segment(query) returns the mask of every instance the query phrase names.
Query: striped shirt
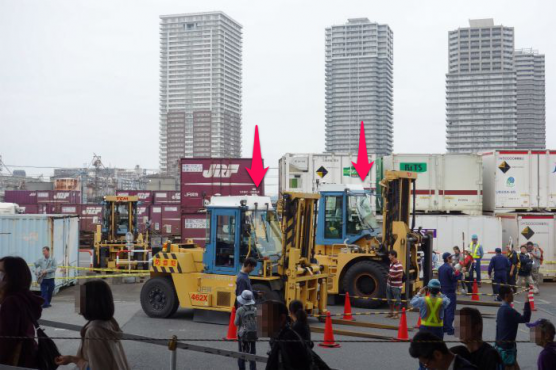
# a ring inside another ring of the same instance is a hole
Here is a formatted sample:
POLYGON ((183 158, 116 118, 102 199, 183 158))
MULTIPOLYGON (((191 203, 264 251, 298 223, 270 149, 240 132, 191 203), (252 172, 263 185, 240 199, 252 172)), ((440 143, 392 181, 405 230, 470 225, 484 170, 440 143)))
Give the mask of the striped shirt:
POLYGON ((402 280, 403 276, 403 266, 397 260, 395 263, 391 263, 389 269, 389 273, 388 277, 387 284, 388 285, 392 287, 397 287, 401 288, 403 284, 402 280))

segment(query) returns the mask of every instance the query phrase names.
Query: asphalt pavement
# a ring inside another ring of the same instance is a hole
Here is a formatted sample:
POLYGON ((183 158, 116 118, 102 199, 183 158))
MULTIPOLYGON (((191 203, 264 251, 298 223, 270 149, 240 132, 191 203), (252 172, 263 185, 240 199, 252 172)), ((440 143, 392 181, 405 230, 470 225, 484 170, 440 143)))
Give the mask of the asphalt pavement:
MULTIPOLYGON (((227 326, 194 322, 192 310, 181 309, 170 319, 153 319, 145 316, 138 301, 142 283, 131 284, 113 284, 112 288, 116 306, 116 318, 125 333, 155 338, 168 339, 175 335, 179 338, 196 339, 214 339, 214 342, 190 342, 196 344, 218 349, 237 350, 237 343, 221 341, 227 331, 227 326)), ((417 369, 417 361, 409 356, 407 342, 389 341, 385 343, 348 343, 343 340, 371 340, 369 339, 335 335, 335 339, 341 344, 341 348, 322 348, 315 345, 315 351, 334 369, 417 369)), ((123 345, 132 369, 170 369, 170 352, 166 347, 132 341, 124 341, 123 345)), ((70 287, 63 290, 53 298, 52 307, 43 311, 43 319, 77 325, 85 325, 85 320, 76 313, 75 302, 76 287, 70 287)), ((178 369, 237 369, 237 360, 221 356, 185 350, 178 350, 178 369)), ((537 309, 532 319, 547 318, 556 323, 556 283, 546 283, 540 286, 541 293, 535 297, 537 309)), ((79 333, 67 330, 47 328, 47 333, 52 337, 74 337, 78 339, 55 340, 62 354, 75 354, 79 345, 79 333)), ((522 369, 536 369, 536 360, 541 348, 531 343, 518 343, 518 359, 522 369)), ((478 307, 485 315, 483 340, 492 341, 495 337, 495 321, 496 307, 478 307)), ((373 329, 335 325, 334 330, 346 330, 392 337, 397 336, 397 330, 373 329)), ((384 315, 354 316, 358 322, 371 322, 398 326, 398 321, 385 318, 384 315)), ((529 341, 529 330, 523 324, 518 331, 518 340, 529 341)), ((257 343, 257 354, 265 356, 270 347, 267 342, 257 343)), ((417 312, 408 312, 407 317, 408 324, 411 328, 417 323, 417 312)), ((526 295, 521 294, 516 297, 515 307, 521 312, 526 295)), ((353 308, 353 312, 384 312, 386 308, 370 310, 353 308)), ((341 313, 344 306, 329 306, 331 313, 341 313)), ((313 340, 323 340, 323 334, 313 332, 313 340)), ((484 293, 490 293, 490 286, 483 286, 480 291, 484 293)), ((324 327, 315 318, 311 326, 324 327)), ((458 341, 454 336, 445 336, 446 341, 458 341)), ((493 301, 492 297, 481 296, 482 301, 493 301)), ((264 363, 257 363, 258 369, 264 369, 264 363)), ((410 338, 415 334, 414 330, 409 332, 410 338)), ((448 343, 449 348, 459 343, 448 343)), ((60 369, 70 369, 74 367, 67 366, 60 369)))

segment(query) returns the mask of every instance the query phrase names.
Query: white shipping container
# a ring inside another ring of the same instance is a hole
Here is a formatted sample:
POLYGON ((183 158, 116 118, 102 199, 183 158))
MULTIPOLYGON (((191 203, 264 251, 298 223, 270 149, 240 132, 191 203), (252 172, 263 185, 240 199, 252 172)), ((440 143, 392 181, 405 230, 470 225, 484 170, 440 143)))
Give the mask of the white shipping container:
MULTIPOLYGON (((58 266, 78 266, 79 249, 79 218, 75 216, 47 215, 26 215, 0 215, 0 257, 9 256, 18 256, 23 258, 28 264, 32 264, 42 256, 42 248, 46 246, 50 247, 52 256, 56 259, 58 266)), ((77 269, 58 268, 56 272, 55 293, 63 286, 73 285, 76 283, 77 269)), ((33 279, 32 290, 40 290, 40 286, 36 285, 36 277, 33 273, 33 279)), ((35 267, 30 266, 32 273, 35 267)))
MULTIPOLYGON (((514 214, 504 213, 497 216, 502 220, 503 228, 503 240, 506 245, 511 238, 516 249, 530 241, 537 244, 543 249, 544 261, 548 262, 552 262, 556 261, 556 215, 547 213, 520 213, 514 214)), ((543 264, 541 267, 541 273, 546 277, 556 278, 556 265, 552 264, 543 264)))
POLYGON ((502 151, 497 150, 482 153, 483 161, 483 175, 484 189, 483 210, 488 212, 509 211, 556 210, 556 152, 547 150, 533 151, 506 150, 502 151))
POLYGON ((383 158, 383 171, 390 170, 397 170, 415 172, 419 174, 416 183, 416 211, 421 212, 439 212, 443 213, 456 212, 472 215, 482 215, 482 179, 481 156, 474 154, 394 154, 383 158))
MULTIPOLYGON (((315 193, 319 191, 319 187, 324 184, 354 184, 363 185, 364 188, 374 190, 376 189, 376 173, 374 164, 364 182, 360 178, 353 166, 352 162, 357 162, 357 154, 317 154, 287 153, 279 160, 279 192, 288 191, 315 193)), ((375 161, 377 155, 369 155, 369 162, 375 161)))

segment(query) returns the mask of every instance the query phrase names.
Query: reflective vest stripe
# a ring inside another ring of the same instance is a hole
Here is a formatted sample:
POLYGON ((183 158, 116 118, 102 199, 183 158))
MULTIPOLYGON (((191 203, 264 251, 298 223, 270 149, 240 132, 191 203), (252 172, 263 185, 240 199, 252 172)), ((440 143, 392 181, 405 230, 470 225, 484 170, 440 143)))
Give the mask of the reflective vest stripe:
POLYGON ((471 243, 470 242, 469 249, 471 250, 471 254, 474 259, 479 259, 480 257, 481 256, 477 253, 480 246, 481 246, 480 243, 474 245, 471 243))
POLYGON ((427 309, 427 315, 423 318, 421 322, 423 326, 439 327, 443 327, 443 321, 440 317, 440 311, 442 307, 443 299, 440 297, 433 298, 435 297, 425 296, 425 301, 427 309))

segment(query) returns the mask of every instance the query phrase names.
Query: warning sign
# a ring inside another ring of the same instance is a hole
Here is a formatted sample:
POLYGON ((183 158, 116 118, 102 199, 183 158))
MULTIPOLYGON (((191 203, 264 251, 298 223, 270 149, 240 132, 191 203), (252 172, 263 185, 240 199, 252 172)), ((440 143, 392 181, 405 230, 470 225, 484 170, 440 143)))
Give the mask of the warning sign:
POLYGON ((497 167, 504 173, 505 173, 510 170, 511 167, 509 165, 506 161, 504 161, 497 167))
POLYGON ((318 169, 317 169, 316 173, 322 178, 324 178, 328 173, 327 169, 323 166, 322 166, 318 169))
POLYGON ((529 227, 528 226, 520 233, 528 240, 535 234, 533 230, 529 227))

